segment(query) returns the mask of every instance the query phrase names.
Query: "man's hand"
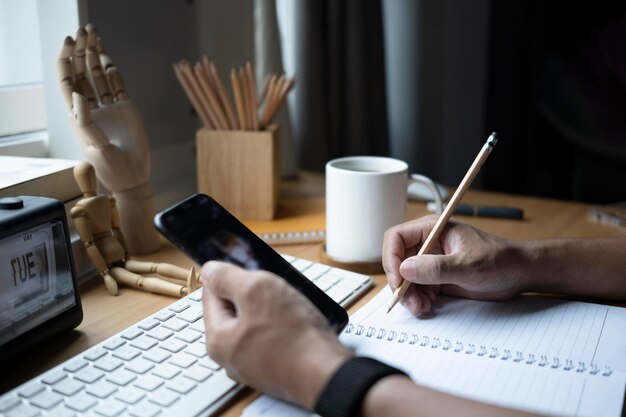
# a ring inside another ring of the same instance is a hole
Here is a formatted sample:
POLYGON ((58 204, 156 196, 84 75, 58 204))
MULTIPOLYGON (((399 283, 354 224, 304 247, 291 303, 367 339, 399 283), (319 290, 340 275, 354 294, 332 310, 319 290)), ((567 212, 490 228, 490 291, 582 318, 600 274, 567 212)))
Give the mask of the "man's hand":
POLYGON ((127 250, 132 254, 148 253, 159 247, 158 236, 151 223, 152 217, 156 210, 153 199, 153 193, 149 182, 150 160, 148 135, 137 109, 129 98, 123 80, 116 67, 104 52, 100 38, 92 24, 78 30, 75 40, 68 36, 65 40, 58 59, 58 73, 63 94, 70 112, 73 126, 87 160, 95 167, 98 178, 116 198, 121 216, 121 228, 128 242, 127 250))
POLYGON ((390 228, 385 234, 383 249, 383 264, 389 283, 394 289, 401 285, 403 279, 413 282, 400 302, 414 315, 430 313, 437 293, 483 300, 501 300, 513 297, 526 289, 520 277, 524 273, 519 269, 523 249, 513 241, 502 239, 476 229, 468 225, 451 220, 435 243, 431 253, 419 256, 415 256, 439 217, 432 215, 390 228))
POLYGON ((209 356, 224 367, 232 378, 267 393, 309 408, 313 407, 320 392, 335 371, 352 353, 340 344, 326 320, 313 304, 279 277, 264 271, 248 271, 226 263, 211 261, 204 265, 201 275, 204 286, 204 317, 206 328, 206 343, 209 356))

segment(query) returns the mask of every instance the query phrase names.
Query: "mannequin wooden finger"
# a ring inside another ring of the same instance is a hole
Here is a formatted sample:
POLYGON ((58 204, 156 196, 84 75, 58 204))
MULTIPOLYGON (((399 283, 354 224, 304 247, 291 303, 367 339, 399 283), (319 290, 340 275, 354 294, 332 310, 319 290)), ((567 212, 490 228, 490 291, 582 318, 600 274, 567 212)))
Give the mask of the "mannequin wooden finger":
POLYGON ((124 82, 122 77, 117 68, 113 63, 109 56, 101 52, 100 57, 101 65, 105 72, 109 80, 112 92, 114 96, 116 101, 121 101, 129 99, 128 93, 124 82))
POLYGON ((96 93, 101 104, 106 105, 110 104, 114 102, 108 79, 101 65, 97 44, 97 33, 93 25, 90 24, 86 26, 87 32, 87 46, 86 50, 87 64, 87 68, 95 87, 96 93))
POLYGON ((87 77, 85 57, 86 57, 87 33, 84 28, 80 28, 77 32, 75 45, 72 60, 74 71, 75 82, 77 91, 85 97, 89 103, 90 107, 94 109, 98 105, 95 93, 87 77))
POLYGON ((74 47, 74 41, 69 35, 65 39, 57 60, 57 71, 61 86, 61 90, 66 102, 68 109, 72 109, 72 93, 75 87, 74 85, 73 68, 71 60, 71 56, 73 55, 74 47))

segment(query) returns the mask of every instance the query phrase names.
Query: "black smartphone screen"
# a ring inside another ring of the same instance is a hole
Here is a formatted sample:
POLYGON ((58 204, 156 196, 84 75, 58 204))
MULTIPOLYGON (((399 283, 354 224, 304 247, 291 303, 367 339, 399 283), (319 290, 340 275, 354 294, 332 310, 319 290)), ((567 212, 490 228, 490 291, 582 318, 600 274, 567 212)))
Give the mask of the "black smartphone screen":
POLYGON ((210 260, 219 260, 235 264, 250 270, 266 270, 280 276, 309 299, 324 315, 337 332, 341 331, 348 321, 348 316, 345 310, 309 280, 273 249, 212 198, 203 194, 196 194, 155 215, 155 226, 165 237, 197 263, 201 265, 210 260))

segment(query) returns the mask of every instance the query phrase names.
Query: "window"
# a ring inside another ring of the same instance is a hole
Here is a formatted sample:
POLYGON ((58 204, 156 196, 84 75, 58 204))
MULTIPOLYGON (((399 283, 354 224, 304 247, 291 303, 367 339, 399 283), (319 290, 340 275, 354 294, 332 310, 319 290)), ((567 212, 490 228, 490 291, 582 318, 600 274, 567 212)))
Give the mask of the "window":
POLYGON ((37 0, 0 0, 0 154, 14 153, 21 154, 20 148, 26 154, 40 156, 45 150, 46 137, 45 130, 47 125, 43 85, 43 77, 37 4, 37 0))

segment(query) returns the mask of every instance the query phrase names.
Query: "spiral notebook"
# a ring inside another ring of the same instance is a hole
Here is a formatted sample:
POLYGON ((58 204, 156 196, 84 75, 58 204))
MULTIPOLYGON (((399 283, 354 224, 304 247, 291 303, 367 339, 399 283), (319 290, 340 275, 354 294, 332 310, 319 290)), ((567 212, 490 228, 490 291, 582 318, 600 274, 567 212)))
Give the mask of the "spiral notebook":
MULTIPOLYGON (((376 358, 406 371, 416 383, 451 394, 502 406, 551 415, 576 416, 621 416, 626 385, 626 308, 538 297, 522 297, 506 302, 485 302, 441 296, 434 315, 417 319, 400 306, 385 314, 393 293, 386 287, 350 318, 350 322, 339 339, 359 354, 376 358)), ((263 395, 244 410, 243 416, 305 416, 311 413, 263 395)))

